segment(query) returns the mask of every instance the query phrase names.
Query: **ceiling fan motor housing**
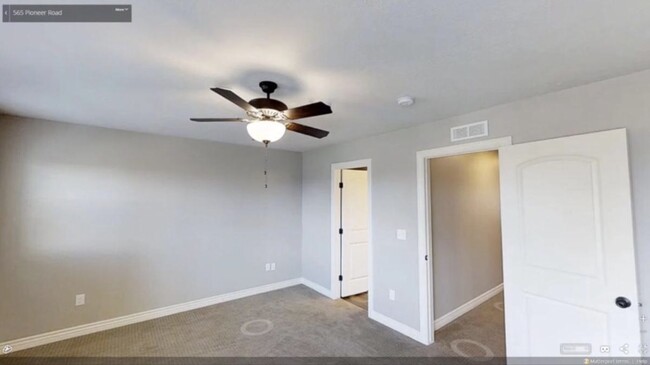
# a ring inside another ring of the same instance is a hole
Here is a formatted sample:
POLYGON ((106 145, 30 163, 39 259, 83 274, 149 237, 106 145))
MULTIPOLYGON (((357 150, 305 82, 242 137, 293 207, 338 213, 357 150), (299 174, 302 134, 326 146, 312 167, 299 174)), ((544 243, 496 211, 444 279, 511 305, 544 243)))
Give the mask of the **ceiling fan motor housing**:
POLYGON ((256 108, 257 112, 248 112, 249 116, 263 120, 283 120, 287 118, 282 112, 288 109, 287 105, 278 100, 270 98, 270 94, 274 92, 278 87, 277 83, 270 81, 261 81, 259 85, 263 92, 267 94, 267 98, 258 98, 250 100, 249 104, 256 108))
POLYGON ((261 98, 257 99, 253 99, 248 103, 257 109, 254 111, 248 111, 247 114, 252 118, 260 120, 268 120, 281 121, 287 119, 283 111, 287 110, 287 106, 283 103, 277 100, 268 98, 261 98))
POLYGON ((255 99, 249 100, 249 104, 258 109, 273 109, 279 111, 284 111, 288 109, 287 105, 278 100, 273 99, 269 98, 259 98, 255 99))

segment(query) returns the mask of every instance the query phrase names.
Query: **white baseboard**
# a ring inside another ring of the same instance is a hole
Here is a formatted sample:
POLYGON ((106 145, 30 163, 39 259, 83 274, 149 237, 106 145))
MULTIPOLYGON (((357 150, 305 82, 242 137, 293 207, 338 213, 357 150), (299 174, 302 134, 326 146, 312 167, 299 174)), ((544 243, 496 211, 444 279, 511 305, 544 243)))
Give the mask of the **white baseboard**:
POLYGON ((467 302, 455 309, 434 321, 434 325, 435 331, 439 329, 450 323, 456 319, 470 311, 491 298, 503 291, 503 284, 500 284, 495 287, 491 289, 471 300, 467 302))
MULTIPOLYGON (((369 318, 378 322, 394 330, 414 339, 419 342, 427 344, 422 338, 420 331, 406 325, 373 310, 369 310, 368 315, 369 318)), ((331 295, 331 291, 322 286, 304 278, 301 279, 302 284, 331 299, 341 299, 331 295)))
POLYGON ((374 320, 386 326, 411 338, 423 344, 428 345, 427 341, 423 339, 423 337, 420 331, 415 329, 400 322, 375 311, 369 311, 368 315, 370 319, 374 320))
POLYGON ((332 298, 331 293, 331 291, 322 286, 307 279, 303 278, 301 278, 301 283, 306 286, 315 291, 329 298, 332 298))
MULTIPOLYGON (((302 284, 314 290, 327 297, 332 298, 329 290, 309 280, 302 278, 298 278, 289 280, 219 295, 179 304, 137 313, 60 330, 45 333, 0 343, 0 349, 8 345, 12 347, 13 351, 17 351, 94 333, 179 313, 217 304, 250 296, 297 285, 302 284)), ((419 331, 402 323, 375 311, 369 311, 369 318, 374 320, 423 344, 428 344, 419 331)), ((487 297, 467 310, 468 311, 488 299, 502 290, 502 285, 485 293, 451 313, 447 314, 444 318, 482 297, 487 297), (499 289, 488 296, 487 295, 496 289, 499 289)))
POLYGON ((102 331, 149 320, 196 309, 267 292, 298 285, 304 282, 301 278, 298 278, 289 280, 256 287, 197 300, 124 316, 73 327, 0 343, 0 349, 8 345, 15 351, 22 350, 55 342, 102 331))

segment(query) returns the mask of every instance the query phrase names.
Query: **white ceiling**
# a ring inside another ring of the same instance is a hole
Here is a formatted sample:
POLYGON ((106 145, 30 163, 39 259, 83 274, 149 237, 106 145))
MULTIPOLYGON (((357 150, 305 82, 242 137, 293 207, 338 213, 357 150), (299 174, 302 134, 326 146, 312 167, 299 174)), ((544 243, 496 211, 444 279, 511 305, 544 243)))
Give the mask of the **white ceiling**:
POLYGON ((188 117, 240 117, 244 112, 207 89, 215 86, 230 88, 246 99, 261 97, 257 82, 267 79, 278 82, 281 88, 273 95, 292 107, 319 100, 330 103, 335 114, 302 120, 304 124, 332 131, 323 141, 290 132, 273 147, 299 151, 428 122, 498 104, 650 68, 650 1, 557 0, 391 1, 348 0, 172 1, 133 0, 133 22, 129 24, 0 24, 0 111, 10 114, 130 130, 253 145, 242 124, 198 124, 189 122, 188 117), (417 98, 411 108, 399 108, 395 99, 405 93, 417 98))

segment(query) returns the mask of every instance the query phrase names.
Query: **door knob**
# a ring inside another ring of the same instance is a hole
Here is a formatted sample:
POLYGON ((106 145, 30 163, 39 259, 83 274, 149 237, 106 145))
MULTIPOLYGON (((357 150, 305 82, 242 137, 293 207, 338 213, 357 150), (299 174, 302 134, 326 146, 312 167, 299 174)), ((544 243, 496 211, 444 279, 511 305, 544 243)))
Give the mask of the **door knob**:
POLYGON ((631 306, 631 302, 628 298, 624 297, 617 297, 615 301, 616 305, 621 308, 627 308, 631 306))

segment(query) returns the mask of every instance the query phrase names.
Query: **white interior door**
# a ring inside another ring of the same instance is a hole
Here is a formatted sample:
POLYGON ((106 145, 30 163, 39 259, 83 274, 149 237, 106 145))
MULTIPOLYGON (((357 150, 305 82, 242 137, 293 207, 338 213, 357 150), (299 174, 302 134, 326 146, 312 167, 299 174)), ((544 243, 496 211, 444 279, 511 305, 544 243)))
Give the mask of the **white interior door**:
POLYGON ((500 162, 506 331, 507 356, 557 356, 568 355, 639 356, 640 335, 626 132, 622 129, 503 147, 499 150, 500 162), (616 304, 619 297, 629 299, 629 307, 619 298, 622 308, 616 304), (601 353, 600 346, 609 346, 611 353, 601 353))
POLYGON ((343 277, 341 291, 342 297, 362 293, 368 291, 368 245, 369 239, 368 172, 360 170, 341 170, 343 186, 341 193, 341 218, 343 231, 341 245, 342 253, 341 268, 343 277))

